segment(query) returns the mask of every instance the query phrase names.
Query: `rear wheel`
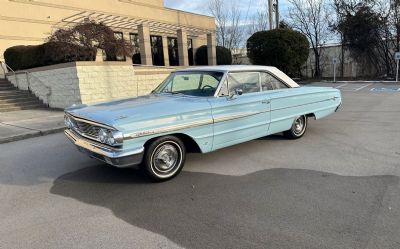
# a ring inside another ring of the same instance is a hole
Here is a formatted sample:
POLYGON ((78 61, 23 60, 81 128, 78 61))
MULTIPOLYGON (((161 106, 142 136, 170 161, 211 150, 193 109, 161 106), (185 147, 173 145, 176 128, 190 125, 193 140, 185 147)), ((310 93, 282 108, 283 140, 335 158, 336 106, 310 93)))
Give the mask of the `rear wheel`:
POLYGON ((143 165, 145 171, 150 178, 155 181, 163 181, 171 179, 180 173, 184 165, 185 160, 186 156, 186 152, 185 147, 183 143, 179 138, 172 136, 166 136, 157 139, 152 142, 147 148, 145 153, 143 165))
POLYGON ((290 130, 286 131, 283 133, 285 137, 292 139, 297 139, 301 137, 305 134, 307 126, 307 118, 304 114, 303 116, 300 116, 295 119, 290 130))

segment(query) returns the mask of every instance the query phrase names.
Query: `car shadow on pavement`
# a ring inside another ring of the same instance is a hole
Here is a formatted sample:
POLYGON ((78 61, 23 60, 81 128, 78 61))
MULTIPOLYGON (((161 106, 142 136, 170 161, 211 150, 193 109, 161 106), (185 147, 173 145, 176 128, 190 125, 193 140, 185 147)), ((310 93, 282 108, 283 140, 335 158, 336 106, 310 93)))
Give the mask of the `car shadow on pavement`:
POLYGON ((115 216, 133 225, 165 236, 174 242, 187 248, 365 248, 371 239, 385 236, 385 248, 398 248, 400 238, 396 236, 400 217, 393 217, 388 208, 387 191, 393 191, 399 183, 399 178, 395 176, 378 176, 362 177, 342 176, 309 170, 277 169, 265 170, 243 176, 228 176, 205 173, 183 172, 173 180, 161 183, 152 183, 138 170, 133 169, 123 170, 105 166, 85 168, 62 176, 55 180, 50 191, 53 194, 72 198, 85 203, 110 209, 115 216), (378 221, 382 216, 397 221, 382 225, 378 221))

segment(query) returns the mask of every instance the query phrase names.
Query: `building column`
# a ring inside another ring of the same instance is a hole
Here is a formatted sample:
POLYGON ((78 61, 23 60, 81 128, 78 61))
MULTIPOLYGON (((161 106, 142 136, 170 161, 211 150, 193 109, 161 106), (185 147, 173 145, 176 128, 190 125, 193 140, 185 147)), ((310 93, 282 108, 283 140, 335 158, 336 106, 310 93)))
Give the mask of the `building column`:
POLYGON ((180 28, 177 32, 178 49, 179 59, 179 65, 182 66, 188 67, 189 65, 188 54, 187 37, 187 33, 181 29, 180 28))
POLYGON ((139 45, 140 48, 141 62, 142 65, 153 65, 152 56, 151 46, 150 37, 150 33, 149 26, 141 24, 142 25, 138 25, 139 45))
POLYGON ((168 38, 166 36, 162 36, 163 51, 164 63, 165 66, 170 66, 169 61, 168 44, 168 38))
POLYGON ((207 34, 207 46, 208 64, 210 66, 215 65, 217 64, 216 53, 216 37, 214 33, 211 33, 207 34))

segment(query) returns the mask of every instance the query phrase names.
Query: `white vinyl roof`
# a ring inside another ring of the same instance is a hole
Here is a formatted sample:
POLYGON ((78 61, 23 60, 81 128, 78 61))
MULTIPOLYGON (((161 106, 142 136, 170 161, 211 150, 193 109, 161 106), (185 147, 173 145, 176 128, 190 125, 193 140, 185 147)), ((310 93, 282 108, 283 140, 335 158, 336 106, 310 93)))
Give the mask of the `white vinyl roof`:
POLYGON ((177 70, 178 72, 193 71, 211 71, 230 72, 251 71, 266 71, 270 73, 278 78, 282 80, 292 87, 299 87, 299 85, 288 76, 284 73, 275 67, 267 66, 245 65, 222 65, 220 66, 212 66, 194 67, 186 68, 188 69, 177 70))

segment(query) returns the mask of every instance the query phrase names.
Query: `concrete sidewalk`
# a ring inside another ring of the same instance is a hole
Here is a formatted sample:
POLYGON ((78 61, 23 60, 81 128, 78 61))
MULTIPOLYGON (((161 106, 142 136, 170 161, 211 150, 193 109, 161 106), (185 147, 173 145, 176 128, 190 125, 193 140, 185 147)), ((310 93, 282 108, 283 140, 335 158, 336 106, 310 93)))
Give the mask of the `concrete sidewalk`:
POLYGON ((35 109, 33 110, 23 110, 19 111, 9 112, 0 113, 0 144, 24 139, 34 137, 60 132, 64 129, 63 112, 59 110, 41 109, 35 109))

